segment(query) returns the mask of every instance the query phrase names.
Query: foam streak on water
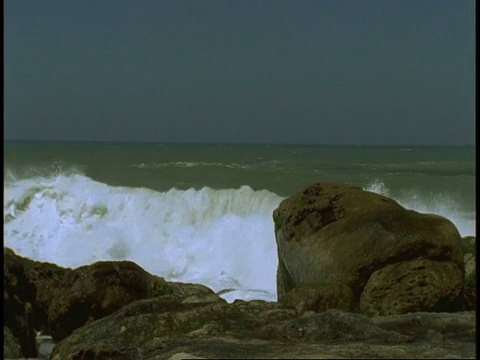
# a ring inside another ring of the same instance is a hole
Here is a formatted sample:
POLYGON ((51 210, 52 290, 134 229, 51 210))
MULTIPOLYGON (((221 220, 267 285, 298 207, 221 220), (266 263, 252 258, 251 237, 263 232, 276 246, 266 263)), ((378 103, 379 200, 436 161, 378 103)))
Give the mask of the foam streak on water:
MULTIPOLYGON (((267 190, 255 191, 247 186, 234 189, 215 190, 207 187, 183 191, 175 189, 163 192, 142 188, 114 187, 95 181, 84 175, 70 173, 16 180, 11 177, 4 185, 4 223, 5 245, 15 250, 18 254, 37 260, 55 263, 61 266, 73 268, 100 260, 132 260, 148 271, 172 281, 201 283, 218 292, 227 289, 235 291, 223 291, 223 297, 232 302, 234 298, 276 300, 276 282, 277 256, 272 213, 283 198, 267 190)), ((438 196, 429 200, 416 197, 414 193, 406 192, 402 198, 397 200, 404 206, 423 212, 435 213, 445 216, 454 222, 462 235, 474 234, 474 220, 467 215, 457 213, 454 199, 438 196)), ((374 182, 365 188, 389 196, 389 190, 380 182, 374 182)))

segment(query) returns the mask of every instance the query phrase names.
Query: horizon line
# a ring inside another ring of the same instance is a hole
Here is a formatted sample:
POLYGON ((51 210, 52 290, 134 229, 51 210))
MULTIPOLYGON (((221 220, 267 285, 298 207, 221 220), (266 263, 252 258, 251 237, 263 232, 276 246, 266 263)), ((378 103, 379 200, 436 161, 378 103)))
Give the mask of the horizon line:
POLYGON ((307 142, 303 143, 291 142, 219 142, 182 141, 162 141, 140 140, 83 140, 61 139, 4 139, 4 142, 56 142, 99 143, 121 143, 144 144, 182 145, 245 145, 296 146, 329 146, 362 147, 475 147, 477 144, 420 144, 398 143, 388 144, 380 143, 376 144, 372 143, 317 143, 307 142))

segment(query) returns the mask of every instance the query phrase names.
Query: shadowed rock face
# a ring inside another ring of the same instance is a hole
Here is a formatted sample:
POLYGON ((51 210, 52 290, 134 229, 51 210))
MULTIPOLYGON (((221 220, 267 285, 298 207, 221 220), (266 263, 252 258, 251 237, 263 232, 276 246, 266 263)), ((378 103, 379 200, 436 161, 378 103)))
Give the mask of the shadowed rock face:
POLYGON ((284 307, 296 309, 299 313, 304 313, 308 311, 321 312, 331 309, 343 309, 349 311, 354 311, 353 300, 353 294, 350 288, 343 284, 339 283, 324 283, 326 284, 310 285, 301 285, 294 288, 283 298, 282 303, 284 307))
MULTIPOLYGON (((147 360, 189 358, 360 358, 364 357, 391 358, 470 358, 475 356, 475 312, 443 313, 417 313, 401 315, 367 317, 366 315, 331 309, 343 301, 348 304, 352 297, 350 288, 340 283, 301 286, 290 292, 288 304, 260 301, 235 300, 231 305, 203 285, 166 282, 162 278, 154 277, 132 263, 108 262, 81 267, 82 273, 94 277, 102 273, 103 281, 111 281, 111 291, 116 294, 133 292, 132 279, 145 277, 149 286, 137 285, 139 296, 151 295, 152 297, 131 302, 98 319, 80 325, 59 343, 54 344, 48 335, 40 336, 36 340, 49 340, 41 350, 45 359, 49 355, 56 360, 106 359, 147 360), (116 288, 122 286, 116 277, 119 273, 131 278, 123 283, 126 289, 120 291, 116 288), (327 297, 335 300, 338 304, 322 301, 327 297)), ((45 263, 39 263, 19 257, 10 251, 4 251, 4 258, 10 265, 4 276, 10 291, 29 299, 33 308, 37 306, 32 296, 42 290, 35 285, 47 283, 64 271, 65 281, 51 296, 51 302, 60 302, 63 297, 76 298, 71 295, 78 291, 73 285, 73 293, 67 296, 65 284, 71 284, 73 270, 57 268, 45 263)), ((89 279, 90 288, 85 289, 92 313, 100 308, 110 312, 108 289, 103 292, 97 289, 97 280, 89 279)), ((4 355, 19 357, 19 343, 8 327, 4 327, 4 355)), ((76 302, 70 301, 65 309, 65 317, 75 318, 76 302)), ((11 318, 22 318, 25 314, 23 305, 17 308, 10 306, 11 318)), ((52 328, 56 328, 58 322, 52 321, 52 328)), ((23 349, 20 355, 27 357, 23 349)), ((39 297, 41 305, 45 298, 39 297)))
POLYGON ((173 341, 186 343, 193 339, 215 338, 224 336, 232 338, 243 339, 298 341, 329 341, 333 340, 342 341, 360 340, 395 343, 405 343, 413 341, 410 336, 404 336, 396 332, 382 329, 373 324, 367 316, 334 310, 299 318, 295 311, 277 308, 266 302, 254 303, 240 301, 230 305, 223 302, 185 303, 170 294, 152 299, 137 301, 102 319, 87 325, 76 331, 57 345, 52 354, 52 359, 75 359, 88 349, 95 352, 104 351, 126 351, 125 344, 132 351, 139 348, 143 352, 137 356, 145 356, 167 348, 173 341), (108 330, 109 336, 104 336, 108 330))
POLYGON ((464 255, 465 271, 464 299, 465 305, 465 310, 476 310, 476 238, 473 236, 468 236, 463 238, 462 239, 462 250, 464 255))
POLYGON ((167 288, 167 282, 161 278, 152 276, 135 263, 129 261, 111 262, 105 261, 86 266, 79 267, 64 277, 62 284, 57 290, 57 295, 53 298, 49 308, 49 315, 52 326, 53 340, 58 341, 69 335, 73 330, 89 322, 103 317, 136 300, 148 298, 164 293, 167 288))
POLYGON ((308 187, 284 200, 273 213, 279 260, 277 276, 277 291, 280 302, 295 286, 316 284, 341 283, 352 289, 355 309, 370 313, 395 314, 410 311, 450 311, 462 309, 464 268, 460 237, 456 228, 448 219, 435 215, 418 213, 404 208, 389 198, 341 183, 319 183, 308 187), (418 284, 428 282, 425 287, 414 287, 405 293, 408 283, 403 286, 392 286, 393 279, 402 279, 407 275, 418 280, 418 284), (387 287, 392 300, 383 298, 387 287), (420 267, 415 267, 420 258, 425 260, 420 267), (441 278, 442 286, 435 286, 441 278), (365 288, 367 292, 361 301, 365 288))
POLYGON ((62 268, 54 264, 42 262, 37 262, 17 255, 10 249, 4 248, 4 325, 8 327, 12 333, 18 340, 22 350, 23 355, 27 357, 36 357, 35 342, 35 330, 44 329, 49 330, 50 323, 48 316, 48 309, 56 290, 60 285, 64 276, 73 270, 62 268))
POLYGON ((416 311, 423 311, 431 309, 438 311, 448 311, 459 296, 458 291, 463 285, 463 276, 459 268, 451 262, 440 262, 420 258, 392 264, 374 272, 367 283, 361 296, 360 303, 360 309, 363 313, 375 315, 380 308, 385 314, 403 314, 416 311))
POLYGON ((153 299, 136 301, 108 316, 79 328, 55 347, 50 358, 54 360, 101 359, 169 359, 177 353, 186 353, 196 357, 211 358, 303 358, 308 354, 315 358, 370 357, 402 358, 445 357, 467 357, 475 354, 475 313, 437 314, 421 313, 383 317, 370 318, 365 315, 337 310, 330 310, 320 313, 309 312, 301 316, 294 310, 279 308, 275 303, 237 301, 232 304, 216 301, 186 303, 172 295, 164 295, 153 299))
POLYGON ((22 357, 22 353, 20 344, 17 338, 16 339, 9 328, 4 326, 4 348, 3 353, 4 359, 10 358, 11 359, 15 359, 20 358, 22 357))

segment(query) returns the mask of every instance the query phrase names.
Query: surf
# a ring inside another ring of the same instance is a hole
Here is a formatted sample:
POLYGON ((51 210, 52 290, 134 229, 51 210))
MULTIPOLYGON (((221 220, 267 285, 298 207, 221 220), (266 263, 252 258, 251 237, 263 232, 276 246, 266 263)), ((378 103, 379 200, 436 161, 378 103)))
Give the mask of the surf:
MULTIPOLYGON (((278 261, 272 214, 284 198, 269 190, 255 190, 246 185, 237 188, 215 189, 208 187, 181 190, 174 188, 163 192, 150 189, 110 185, 96 181, 81 173, 68 172, 17 178, 10 174, 4 184, 4 226, 5 246, 10 247, 20 255, 39 261, 51 262, 61 266, 73 268, 102 260, 132 260, 151 273, 161 276, 170 281, 201 283, 222 294, 225 299, 233 302, 234 298, 276 300, 276 274, 278 261)), ((393 196, 388 186, 380 180, 374 180, 363 189, 392 197, 405 207, 422 212, 439 214, 453 221, 463 236, 474 234, 474 215, 462 213, 453 196, 438 194, 428 197, 409 188, 393 196)))
POLYGON ((264 292, 264 297, 274 300, 275 296, 275 276, 277 263, 276 248, 271 214, 283 198, 266 190, 254 191, 248 186, 232 189, 217 190, 206 187, 199 189, 178 190, 174 188, 164 193, 144 188, 113 187, 93 180, 83 175, 75 174, 20 180, 5 190, 4 210, 5 244, 23 256, 72 268, 102 260, 132 260, 150 272, 172 281, 195 282, 202 283, 217 291, 228 289, 244 292, 243 296, 248 298, 248 293, 264 292))

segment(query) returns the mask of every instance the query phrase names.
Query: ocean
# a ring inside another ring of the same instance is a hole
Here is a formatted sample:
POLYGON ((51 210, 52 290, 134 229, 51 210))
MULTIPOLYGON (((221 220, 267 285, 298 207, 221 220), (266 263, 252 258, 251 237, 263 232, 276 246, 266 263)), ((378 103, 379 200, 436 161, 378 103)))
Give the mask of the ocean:
POLYGON ((406 147, 220 144, 191 144, 4 141, 4 246, 11 248, 21 256, 73 268, 102 260, 132 260, 150 272, 171 281, 201 283, 220 293, 229 303, 237 298, 275 301, 277 258, 272 212, 284 198, 313 183, 329 181, 341 181, 391 197, 408 209, 442 215, 454 223, 462 236, 475 235, 475 147, 406 147))

